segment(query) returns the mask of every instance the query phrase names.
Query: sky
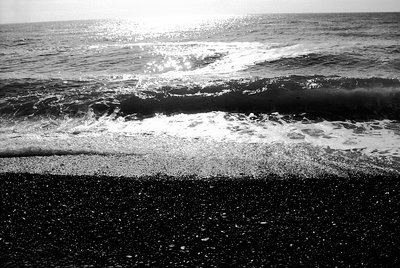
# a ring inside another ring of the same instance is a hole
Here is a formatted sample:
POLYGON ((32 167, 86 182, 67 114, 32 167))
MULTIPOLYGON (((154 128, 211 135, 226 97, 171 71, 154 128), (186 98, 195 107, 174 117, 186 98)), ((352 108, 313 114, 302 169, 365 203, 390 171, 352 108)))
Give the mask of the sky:
POLYGON ((32 22, 45 21, 109 18, 149 17, 154 16, 194 15, 235 14, 283 13, 304 13, 327 12, 400 12, 400 0, 0 0, 0 23, 32 22))

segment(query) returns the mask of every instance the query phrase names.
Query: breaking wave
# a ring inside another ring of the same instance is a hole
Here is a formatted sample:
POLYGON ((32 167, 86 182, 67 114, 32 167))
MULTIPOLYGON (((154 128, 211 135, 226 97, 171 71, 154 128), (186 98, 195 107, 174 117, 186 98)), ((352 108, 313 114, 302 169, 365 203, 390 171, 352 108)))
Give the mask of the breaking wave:
POLYGON ((169 114, 178 113, 193 113, 218 111, 244 113, 275 113, 295 115, 303 115, 308 117, 335 120, 400 119, 400 81, 396 79, 374 78, 356 78, 313 76, 287 76, 289 77, 219 80, 202 83, 193 83, 180 80, 169 81, 165 83, 147 81, 143 82, 138 79, 99 81, 101 80, 84 81, 42 80, 32 79, 2 80, 0 84, 0 94, 3 98, 0 104, 0 113, 3 117, 62 116, 81 116, 91 111, 100 116, 106 114, 116 113, 120 116, 151 116, 157 113, 169 114))

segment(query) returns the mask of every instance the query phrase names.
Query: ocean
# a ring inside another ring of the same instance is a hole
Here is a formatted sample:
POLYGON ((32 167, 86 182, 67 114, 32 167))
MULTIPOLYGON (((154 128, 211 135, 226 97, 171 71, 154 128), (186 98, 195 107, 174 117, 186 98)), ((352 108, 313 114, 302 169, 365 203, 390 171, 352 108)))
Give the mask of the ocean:
MULTIPOLYGON (((267 166, 281 165, 278 173, 287 171, 290 164, 304 158, 300 167, 308 166, 308 176, 323 165, 325 171, 335 173, 336 167, 348 165, 349 160, 360 164, 359 169, 364 171, 372 165, 377 171, 399 170, 400 154, 400 13, 348 13, 344 14, 271 14, 238 16, 168 17, 50 22, 0 25, 0 158, 32 156, 89 155, 115 156, 162 155, 160 162, 180 161, 187 166, 187 158, 212 163, 217 159, 220 163, 235 159, 236 163, 252 163, 246 174, 253 175, 267 166)), ((294 173, 302 171, 294 164, 289 169, 294 173)), ((220 170, 206 174, 219 175, 220 170)))

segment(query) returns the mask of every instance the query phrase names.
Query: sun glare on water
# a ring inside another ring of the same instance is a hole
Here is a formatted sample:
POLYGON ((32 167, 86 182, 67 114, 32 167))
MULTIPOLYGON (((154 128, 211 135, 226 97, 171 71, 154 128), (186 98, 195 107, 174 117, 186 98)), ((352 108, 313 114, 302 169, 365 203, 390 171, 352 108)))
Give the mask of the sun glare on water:
POLYGON ((236 16, 233 15, 195 15, 191 16, 187 15, 164 15, 160 16, 151 16, 135 17, 124 20, 127 23, 135 24, 138 29, 143 32, 152 33, 156 33, 177 32, 194 30, 198 29, 204 31, 205 28, 209 28, 216 27, 221 24, 236 16))
POLYGON ((189 71, 192 71, 193 67, 205 58, 209 57, 211 60, 220 58, 231 50, 235 48, 237 44, 221 43, 203 37, 206 35, 216 36, 226 28, 234 24, 236 20, 242 17, 234 15, 192 15, 194 16, 185 15, 175 16, 167 15, 161 16, 150 16, 136 17, 121 19, 115 19, 99 20, 93 26, 99 40, 107 40, 107 43, 101 43, 90 46, 90 49, 102 50, 120 47, 124 47, 129 55, 135 52, 140 59, 136 59, 136 62, 147 62, 144 68, 144 73, 149 74, 181 75, 183 70, 187 76, 189 71), (203 38, 205 39, 199 42, 198 40, 203 38))
POLYGON ((95 26, 97 29, 99 34, 104 34, 113 37, 120 37, 120 40, 139 42, 146 40, 162 37, 165 38, 173 38, 173 42, 179 42, 182 38, 186 38, 190 35, 203 32, 212 32, 219 28, 225 27, 229 24, 240 18, 240 16, 234 15, 169 15, 152 15, 127 17, 116 19, 109 19, 103 20, 95 26))

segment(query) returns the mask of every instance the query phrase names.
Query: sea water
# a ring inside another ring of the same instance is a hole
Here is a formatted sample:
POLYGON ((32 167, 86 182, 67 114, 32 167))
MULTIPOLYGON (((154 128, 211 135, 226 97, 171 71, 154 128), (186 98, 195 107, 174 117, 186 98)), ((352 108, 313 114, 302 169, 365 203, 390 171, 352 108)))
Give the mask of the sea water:
POLYGON ((133 18, 127 19, 51 22, 0 25, 0 157, 67 154, 134 155, 140 149, 137 140, 158 141, 151 150, 172 150, 176 144, 168 146, 169 140, 201 141, 218 146, 226 144, 256 148, 290 148, 300 146, 311 152, 316 148, 326 152, 356 152, 359 157, 382 157, 388 161, 398 162, 400 151, 400 13, 352 14, 275 14, 236 16, 133 18))

